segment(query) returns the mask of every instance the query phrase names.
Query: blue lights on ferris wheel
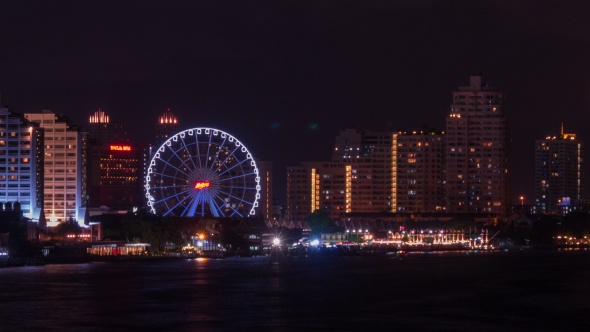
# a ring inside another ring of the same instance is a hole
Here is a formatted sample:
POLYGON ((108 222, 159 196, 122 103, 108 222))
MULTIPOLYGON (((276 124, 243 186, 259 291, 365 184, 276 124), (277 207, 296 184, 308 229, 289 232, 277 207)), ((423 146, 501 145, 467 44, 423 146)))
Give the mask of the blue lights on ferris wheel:
POLYGON ((211 215, 217 217, 241 217, 254 214, 260 197, 260 179, 259 172, 250 152, 238 139, 223 131, 211 128, 194 128, 177 133, 165 141, 152 158, 146 177, 146 196, 151 212, 156 214, 191 217, 211 215))

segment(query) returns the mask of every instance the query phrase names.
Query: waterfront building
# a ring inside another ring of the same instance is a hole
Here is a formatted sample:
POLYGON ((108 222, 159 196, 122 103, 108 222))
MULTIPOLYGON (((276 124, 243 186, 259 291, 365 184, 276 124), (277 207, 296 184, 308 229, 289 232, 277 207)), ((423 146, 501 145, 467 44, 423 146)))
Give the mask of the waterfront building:
POLYGON ((453 101, 450 107, 450 113, 446 120, 446 135, 445 162, 446 192, 445 196, 448 212, 491 213, 506 215, 510 209, 510 188, 511 166, 510 125, 505 108, 505 94, 499 90, 482 82, 482 76, 471 76, 469 86, 459 87, 457 91, 452 92, 453 101))
POLYGON ((146 153, 145 144, 133 145, 112 144, 107 146, 93 145, 90 150, 88 163, 88 167, 89 207, 98 207, 104 205, 108 207, 122 207, 129 208, 142 206, 144 203, 143 175, 144 157, 146 153))
POLYGON ((306 217, 310 215, 314 210, 322 209, 326 211, 331 219, 335 221, 340 220, 340 215, 351 209, 352 166, 343 163, 331 162, 303 162, 299 166, 289 167, 287 171, 287 217, 289 221, 293 221, 304 222, 306 217))
POLYGON ((25 217, 38 219, 43 205, 44 144, 43 130, 38 124, 27 121, 22 115, 10 111, 6 108, 0 107, 0 203, 20 203, 20 209, 25 217))
POLYGON ((395 151, 394 147, 397 134, 390 132, 377 132, 366 130, 353 129, 342 130, 336 138, 332 158, 333 162, 343 163, 350 169, 351 175, 350 201, 347 205, 346 212, 390 212, 396 210, 395 184, 395 151))
POLYGON ((129 144, 129 122, 120 122, 112 121, 109 116, 102 111, 98 110, 95 114, 90 116, 89 123, 89 134, 90 138, 101 145, 122 144, 129 144))
POLYGON ((564 134, 562 124, 561 134, 558 136, 549 136, 544 139, 537 140, 535 146, 535 203, 540 213, 556 213, 561 214, 573 211, 575 206, 580 206, 579 203, 583 197, 583 142, 577 138, 575 134, 564 134))
POLYGON ((442 169, 444 148, 443 141, 443 133, 434 130, 415 132, 400 132, 397 136, 396 154, 397 158, 396 167, 396 206, 398 212, 435 212, 444 210, 442 169))
POLYGON ((88 133, 80 132, 78 127, 71 124, 67 118, 56 115, 50 111, 45 110, 40 113, 28 113, 24 115, 27 120, 37 123, 44 131, 44 209, 45 215, 49 221, 47 226, 54 226, 72 217, 83 226, 86 206, 87 184, 86 185, 88 133))

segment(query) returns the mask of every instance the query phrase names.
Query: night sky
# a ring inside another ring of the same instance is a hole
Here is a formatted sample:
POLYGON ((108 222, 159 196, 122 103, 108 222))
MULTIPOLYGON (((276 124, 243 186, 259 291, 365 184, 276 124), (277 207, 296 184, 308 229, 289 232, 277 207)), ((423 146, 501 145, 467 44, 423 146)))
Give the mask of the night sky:
POLYGON ((132 121, 133 137, 153 142, 157 117, 170 107, 184 127, 209 126, 228 131, 244 142, 254 155, 273 161, 275 198, 286 199, 286 167, 302 161, 329 160, 338 130, 350 127, 379 130, 420 130, 424 124, 443 130, 453 90, 469 83, 469 76, 483 73, 485 81, 507 92, 507 111, 513 123, 513 202, 525 194, 527 205, 534 202, 534 140, 559 133, 560 122, 565 122, 566 131, 578 134, 583 140, 590 142, 586 129, 590 115, 590 2, 488 1, 271 1, 74 1, 70 2, 24 1, 0 1, 0 91, 2 103, 19 112, 40 112, 43 108, 68 116, 85 127, 89 116, 101 107, 113 120, 132 121))

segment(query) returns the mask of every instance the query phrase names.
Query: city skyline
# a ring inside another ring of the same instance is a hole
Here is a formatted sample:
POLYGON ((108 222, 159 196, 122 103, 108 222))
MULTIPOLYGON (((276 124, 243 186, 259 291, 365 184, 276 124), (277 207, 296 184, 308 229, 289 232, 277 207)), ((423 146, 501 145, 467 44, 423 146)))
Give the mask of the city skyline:
MULTIPOLYGON (((524 194, 526 204, 534 201, 534 144, 537 139, 559 133, 558 123, 562 122, 583 141, 587 140, 582 126, 588 119, 590 83, 586 81, 590 68, 585 62, 590 49, 583 32, 589 29, 585 20, 575 20, 584 10, 564 5, 547 8, 525 1, 514 4, 499 3, 487 4, 434 2, 343 4, 324 7, 316 3, 274 4, 270 12, 257 14, 256 7, 244 3, 211 20, 201 3, 167 5, 154 3, 124 4, 115 12, 99 5, 73 4, 67 12, 48 4, 4 4, 0 18, 13 28, 3 34, 3 44, 7 50, 19 50, 0 54, 0 91, 3 101, 22 113, 39 112, 44 109, 69 116, 79 125, 100 108, 114 119, 131 123, 131 136, 148 141, 156 127, 154 120, 168 108, 175 113, 185 127, 210 126, 231 132, 245 140, 258 157, 273 161, 275 170, 304 161, 329 160, 333 137, 342 129, 355 127, 370 130, 419 130, 424 124, 443 130, 451 92, 464 82, 464 77, 483 72, 485 79, 506 92, 508 117, 517 125, 513 128, 513 153, 521 158, 513 170, 513 204, 524 194), (477 15, 463 15, 468 9, 477 15)), ((275 192, 284 196, 286 175, 275 171, 275 192)))

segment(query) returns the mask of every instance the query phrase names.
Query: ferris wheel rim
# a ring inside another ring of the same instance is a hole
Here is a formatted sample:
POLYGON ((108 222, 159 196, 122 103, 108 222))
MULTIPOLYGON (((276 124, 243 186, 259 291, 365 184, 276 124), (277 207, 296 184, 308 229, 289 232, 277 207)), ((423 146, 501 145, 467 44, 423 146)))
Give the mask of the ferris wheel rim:
POLYGON ((222 207, 228 208, 232 210, 230 217, 236 215, 243 217, 242 213, 237 212, 241 205, 229 204, 229 198, 236 200, 241 204, 246 204, 250 206, 248 215, 254 215, 260 196, 260 174, 256 162, 247 147, 237 138, 226 131, 210 127, 194 127, 179 132, 165 140, 156 150, 149 163, 145 181, 146 196, 151 213, 157 214, 156 205, 163 202, 166 211, 163 215, 174 214, 173 211, 189 198, 189 202, 180 216, 184 216, 191 207, 189 214, 194 215, 199 202, 201 202, 201 216, 205 213, 205 203, 208 203, 212 212, 217 212, 224 216, 222 207), (209 177, 215 178, 216 182, 223 183, 216 188, 202 192, 189 189, 178 192, 171 196, 164 195, 163 188, 188 188, 182 185, 172 186, 150 186, 152 180, 151 175, 158 175, 182 182, 189 178, 194 179, 196 174, 207 173, 209 177), (182 166, 176 167, 169 162, 175 157, 185 166, 185 171, 181 171, 182 166), (173 206, 169 206, 167 200, 183 195, 187 194, 173 206), (254 176, 255 186, 246 186, 246 180, 247 176, 254 176), (255 190, 254 199, 248 200, 245 193, 250 190, 255 190), (167 148, 172 152, 165 161, 159 154, 166 152, 167 148), (239 161, 229 168, 225 163, 232 158, 239 161), (244 165, 249 159, 250 163, 245 165, 253 167, 253 171, 248 173, 244 170, 244 165), (185 159, 181 158, 177 153, 184 149, 189 157, 185 159), (187 136, 195 136, 195 141, 188 144, 184 141, 187 136), (199 135, 208 135, 208 142, 199 141, 199 135), (200 148, 201 143, 207 143, 207 152, 203 153, 200 148), (229 153, 226 142, 232 143, 236 147, 229 153), (168 166, 175 170, 174 174, 164 174, 168 166), (219 136, 224 140, 220 143, 212 141, 214 136, 219 136), (194 145, 197 152, 192 156, 188 148, 194 145), (234 169, 241 170, 240 175, 235 176, 230 172, 234 169), (165 164, 160 172, 157 172, 156 165, 160 163, 165 164), (157 202, 153 196, 158 196, 156 189, 160 189, 161 196, 157 202), (225 159, 219 155, 225 149, 227 155, 225 159), (237 192, 235 197, 233 193, 234 189, 242 190, 241 195, 237 192), (236 152, 242 153, 242 159, 238 160, 236 152), (229 172, 231 177, 221 178, 221 176, 229 172), (203 155, 205 159, 205 166, 201 165, 203 155), (213 150, 217 149, 217 153, 210 153, 213 146, 213 150), (218 188, 228 188, 230 192, 222 190, 218 188), (214 170, 217 161, 220 165, 214 170), (177 149, 173 148, 173 144, 177 145, 177 149), (198 167, 194 159, 198 159, 198 167), (239 187, 240 181, 244 183, 239 187), (224 165, 226 170, 221 170, 224 165), (214 157, 210 164, 208 162, 214 157), (153 190, 154 194, 149 191, 153 190))

